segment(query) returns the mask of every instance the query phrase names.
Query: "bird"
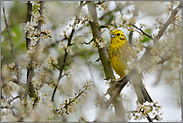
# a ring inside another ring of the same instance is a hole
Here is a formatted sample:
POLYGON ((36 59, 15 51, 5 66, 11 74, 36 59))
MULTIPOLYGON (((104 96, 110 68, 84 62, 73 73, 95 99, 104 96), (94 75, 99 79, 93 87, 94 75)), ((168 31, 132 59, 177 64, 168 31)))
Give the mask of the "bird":
MULTIPOLYGON (((111 65, 114 70, 120 77, 121 78, 125 77, 125 76, 130 72, 126 73, 126 70, 129 70, 130 67, 128 63, 127 63, 129 60, 136 59, 136 54, 127 40, 126 36, 124 34, 121 30, 114 30, 111 35, 111 39, 110 44, 108 50, 109 60, 111 65)), ((138 72, 134 72, 136 73, 131 77, 131 81, 135 90, 138 100, 136 100, 142 104, 146 102, 146 101, 151 102, 153 102, 152 98, 151 98, 143 84, 142 79, 142 74, 139 74, 138 72)))

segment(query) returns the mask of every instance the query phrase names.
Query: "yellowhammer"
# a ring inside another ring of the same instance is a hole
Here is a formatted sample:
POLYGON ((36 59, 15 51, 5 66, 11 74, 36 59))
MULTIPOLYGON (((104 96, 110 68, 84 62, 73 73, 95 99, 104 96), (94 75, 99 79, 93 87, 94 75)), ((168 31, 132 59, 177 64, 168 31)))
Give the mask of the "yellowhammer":
MULTIPOLYGON (((125 72, 129 67, 127 63, 131 58, 135 58, 136 55, 131 46, 127 41, 127 39, 124 34, 121 30, 114 30, 112 35, 111 36, 111 40, 108 51, 109 57, 110 62, 113 68, 120 77, 122 77, 126 76, 125 72)), ((145 88, 142 82, 142 76, 140 74, 136 73, 131 79, 132 79, 132 81, 135 91, 137 95, 138 99, 139 102, 142 103, 147 102, 145 101, 153 102, 151 98, 145 88)))

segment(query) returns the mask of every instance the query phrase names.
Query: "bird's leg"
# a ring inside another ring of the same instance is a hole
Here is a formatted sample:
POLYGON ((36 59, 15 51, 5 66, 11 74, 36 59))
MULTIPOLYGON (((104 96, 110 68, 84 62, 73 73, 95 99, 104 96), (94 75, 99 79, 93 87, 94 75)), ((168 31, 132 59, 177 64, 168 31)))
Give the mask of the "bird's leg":
POLYGON ((124 79, 125 76, 123 76, 118 79, 119 82, 123 80, 121 79, 124 79))
POLYGON ((124 80, 127 76, 128 75, 121 77, 120 77, 117 82, 120 83, 124 81, 124 80))
POLYGON ((121 77, 117 80, 120 81, 125 77, 125 76, 121 77))

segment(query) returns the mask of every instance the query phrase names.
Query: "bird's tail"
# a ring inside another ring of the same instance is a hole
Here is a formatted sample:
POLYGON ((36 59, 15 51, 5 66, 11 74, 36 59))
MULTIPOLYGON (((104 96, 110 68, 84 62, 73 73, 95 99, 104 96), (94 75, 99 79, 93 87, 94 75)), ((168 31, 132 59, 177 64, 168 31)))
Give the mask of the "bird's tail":
POLYGON ((132 82, 136 93, 138 98, 138 101, 142 104, 147 101, 149 102, 153 102, 153 101, 147 91, 142 82, 142 75, 141 75, 137 73, 132 77, 132 82))

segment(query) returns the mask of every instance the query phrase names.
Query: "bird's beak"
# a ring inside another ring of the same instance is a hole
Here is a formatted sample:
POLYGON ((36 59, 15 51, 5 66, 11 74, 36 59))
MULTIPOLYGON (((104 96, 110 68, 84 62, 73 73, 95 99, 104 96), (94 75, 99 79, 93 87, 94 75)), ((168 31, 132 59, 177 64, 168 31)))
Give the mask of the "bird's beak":
POLYGON ((113 38, 116 36, 113 34, 111 34, 110 37, 113 38))

